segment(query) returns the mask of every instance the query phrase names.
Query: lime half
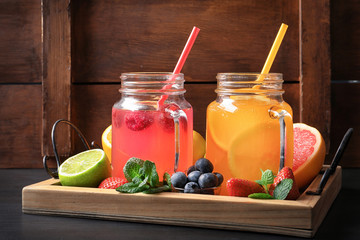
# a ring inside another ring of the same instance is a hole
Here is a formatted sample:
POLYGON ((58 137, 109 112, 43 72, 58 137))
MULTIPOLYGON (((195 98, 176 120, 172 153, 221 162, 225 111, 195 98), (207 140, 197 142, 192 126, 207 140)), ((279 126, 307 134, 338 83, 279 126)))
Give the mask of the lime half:
POLYGON ((95 187, 99 185, 103 179, 111 176, 111 170, 110 163, 102 149, 93 149, 91 150, 85 151, 71 157, 62 163, 59 169, 59 178, 62 185, 67 186, 95 187))

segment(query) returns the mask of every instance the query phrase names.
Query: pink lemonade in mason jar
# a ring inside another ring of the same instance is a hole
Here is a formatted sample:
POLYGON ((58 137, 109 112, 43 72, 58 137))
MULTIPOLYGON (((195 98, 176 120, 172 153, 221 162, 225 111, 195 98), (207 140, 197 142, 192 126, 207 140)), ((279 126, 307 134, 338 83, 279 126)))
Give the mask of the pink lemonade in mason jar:
POLYGON ((184 79, 183 74, 161 73, 123 73, 121 77, 122 88, 120 90, 122 97, 119 101, 115 103, 112 109, 112 158, 113 176, 124 177, 123 168, 128 159, 132 157, 136 157, 145 160, 149 160, 155 163, 160 180, 165 172, 172 174, 175 168, 178 171, 185 171, 192 163, 192 151, 193 111, 191 106, 184 98, 185 89, 183 88, 184 79), (160 98, 165 94, 167 97, 164 103, 159 103, 160 98), (178 161, 176 164, 176 157, 178 157, 178 161), (166 89, 163 87, 169 85, 166 89))

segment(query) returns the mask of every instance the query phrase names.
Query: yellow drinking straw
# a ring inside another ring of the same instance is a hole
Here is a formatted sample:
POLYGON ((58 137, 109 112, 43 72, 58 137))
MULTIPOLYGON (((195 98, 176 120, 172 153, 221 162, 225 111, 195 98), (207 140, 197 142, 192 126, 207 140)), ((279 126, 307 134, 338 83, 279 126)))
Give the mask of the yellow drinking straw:
POLYGON ((259 78, 255 81, 262 81, 264 77, 263 76, 262 74, 268 74, 281 44, 285 34, 288 27, 289 26, 283 23, 282 23, 275 39, 272 46, 265 63, 261 72, 261 74, 259 78))

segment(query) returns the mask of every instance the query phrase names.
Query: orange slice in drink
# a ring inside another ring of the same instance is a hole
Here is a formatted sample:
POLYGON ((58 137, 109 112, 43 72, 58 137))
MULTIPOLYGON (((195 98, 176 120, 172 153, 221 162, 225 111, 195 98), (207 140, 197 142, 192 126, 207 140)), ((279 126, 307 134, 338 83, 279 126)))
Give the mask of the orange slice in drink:
MULTIPOLYGON (((208 106, 207 117, 207 127, 214 141, 219 147, 225 151, 228 151, 230 145, 234 138, 239 132, 243 131, 244 127, 236 127, 239 125, 239 121, 243 121, 242 116, 245 116, 247 111, 250 109, 248 106, 240 106, 242 111, 239 111, 239 107, 234 104, 236 104, 233 100, 229 99, 224 99, 221 104, 217 102, 213 102, 208 106)), ((250 116, 246 122, 252 125, 252 120, 250 116)))
MULTIPOLYGON (((272 121, 268 121, 262 124, 259 124, 245 132, 238 135, 232 142, 228 152, 228 156, 229 166, 234 177, 255 181, 254 180, 261 179, 261 169, 264 170, 271 169, 275 175, 278 171, 280 163, 280 133, 279 124, 277 120, 272 121)), ((290 146, 291 151, 286 151, 285 165, 291 167, 292 163, 292 146, 290 146)), ((289 138, 287 145, 292 145, 292 141, 289 138)))
POLYGON ((104 131, 102 135, 102 146, 105 153, 111 164, 111 158, 112 140, 112 125, 109 125, 104 131))
POLYGON ((228 119, 230 117, 227 113, 221 106, 220 104, 214 101, 208 106, 207 115, 207 127, 209 132, 211 132, 207 134, 211 134, 212 138, 216 144, 217 145, 222 149, 225 151, 228 149, 230 143, 229 130, 229 126, 224 126, 224 118, 228 119))

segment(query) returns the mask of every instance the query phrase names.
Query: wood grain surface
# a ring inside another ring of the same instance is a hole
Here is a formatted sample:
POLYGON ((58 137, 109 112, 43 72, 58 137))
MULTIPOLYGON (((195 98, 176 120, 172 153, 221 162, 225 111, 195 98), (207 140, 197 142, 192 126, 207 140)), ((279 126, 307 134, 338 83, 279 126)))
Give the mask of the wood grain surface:
POLYGON ((42 62, 41 23, 41 0, 1 0, 0 5, 0 83, 40 83, 42 78, 42 62))
POLYGON ((124 72, 145 71, 159 71, 172 72, 193 26, 198 26, 201 30, 193 48, 182 70, 186 74, 188 82, 216 82, 215 76, 219 72, 260 72, 282 21, 289 24, 289 29, 272 68, 271 72, 283 72, 285 81, 299 81, 299 5, 298 1, 277 0, 273 1, 224 1, 220 0, 198 1, 163 1, 127 0, 119 2, 109 1, 89 1, 78 0, 72 1, 73 21, 73 82, 118 82, 120 73, 124 72))
POLYGON ((0 85, 0 132, 1 136, 0 153, 0 168, 28 168, 41 167, 41 99, 41 87, 40 83, 35 85, 28 85, 25 87, 21 85, 0 85))
MULTIPOLYGON (((50 136, 52 127, 56 120, 61 119, 71 120, 70 114, 71 108, 71 29, 71 15, 69 11, 70 0, 66 1, 62 0, 43 0, 43 7, 43 66, 42 103, 43 107, 42 126, 42 155, 53 155, 50 136)), ((63 155, 70 155, 72 146, 70 127, 64 127, 56 130, 56 140, 59 145, 59 153, 63 155)))
POLYGON ((330 98, 330 89, 331 85, 330 76, 330 13, 329 0, 321 0, 317 1, 301 0, 301 46, 302 55, 301 56, 301 76, 300 109, 301 113, 300 121, 316 128, 320 131, 326 142, 327 148, 327 152, 329 151, 330 143, 329 139, 330 135, 331 113, 330 98))
POLYGON ((348 128, 354 128, 353 134, 341 160, 340 165, 346 167, 359 167, 360 165, 359 145, 360 139, 359 123, 360 117, 360 105, 357 103, 360 103, 360 83, 353 83, 339 82, 332 84, 332 113, 331 144, 328 162, 333 158, 342 139, 348 128))
POLYGON ((349 0, 345 1, 337 0, 332 0, 331 3, 331 66, 332 80, 338 80, 342 81, 351 80, 360 80, 360 1, 356 0, 349 0))

